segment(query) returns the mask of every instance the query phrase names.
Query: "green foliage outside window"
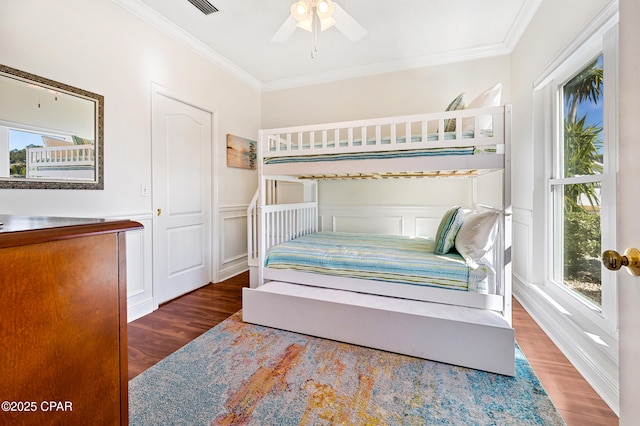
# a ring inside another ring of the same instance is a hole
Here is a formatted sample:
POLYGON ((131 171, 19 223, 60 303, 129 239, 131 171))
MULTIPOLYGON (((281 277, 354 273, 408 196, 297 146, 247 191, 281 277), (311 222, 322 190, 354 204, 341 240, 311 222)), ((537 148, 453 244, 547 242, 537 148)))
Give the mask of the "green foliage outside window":
MULTIPOLYGON (((601 252, 600 201, 601 182, 590 182, 564 185, 564 278, 565 284, 598 304, 601 304, 601 270, 599 257, 601 252)), ((602 123, 593 123, 593 117, 585 113, 579 116, 579 106, 587 104, 595 106, 602 102, 603 73, 601 56, 587 66, 564 86, 565 115, 564 122, 564 177, 586 176, 603 173, 602 136, 602 123)))

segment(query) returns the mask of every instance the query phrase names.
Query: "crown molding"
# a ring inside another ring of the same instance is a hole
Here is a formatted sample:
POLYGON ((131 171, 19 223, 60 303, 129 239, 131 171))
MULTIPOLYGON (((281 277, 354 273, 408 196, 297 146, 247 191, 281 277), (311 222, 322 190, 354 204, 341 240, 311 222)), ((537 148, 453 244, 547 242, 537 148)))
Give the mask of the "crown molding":
POLYGON ((530 0, 525 2, 520 12, 514 21, 505 39, 505 44, 511 53, 524 33, 542 3, 542 0, 530 0))
POLYGON ((111 0, 127 11, 178 42, 187 47, 253 88, 260 91, 262 88, 262 83, 256 78, 222 55, 191 35, 169 20, 139 0, 111 0))

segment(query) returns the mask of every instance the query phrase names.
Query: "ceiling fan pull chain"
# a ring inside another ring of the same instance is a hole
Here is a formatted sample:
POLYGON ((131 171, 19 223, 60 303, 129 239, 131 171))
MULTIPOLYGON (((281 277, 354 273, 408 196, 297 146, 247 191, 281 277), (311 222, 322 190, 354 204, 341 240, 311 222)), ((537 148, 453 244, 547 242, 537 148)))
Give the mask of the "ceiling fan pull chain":
POLYGON ((315 58, 315 54, 318 52, 318 48, 317 44, 319 28, 320 24, 316 6, 314 5, 312 8, 312 42, 311 59, 315 58))

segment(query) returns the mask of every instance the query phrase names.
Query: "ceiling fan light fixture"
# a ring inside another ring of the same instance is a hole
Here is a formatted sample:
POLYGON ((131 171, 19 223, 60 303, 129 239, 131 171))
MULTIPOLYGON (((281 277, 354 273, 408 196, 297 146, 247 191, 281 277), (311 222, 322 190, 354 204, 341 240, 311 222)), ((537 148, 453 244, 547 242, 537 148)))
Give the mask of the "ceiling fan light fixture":
POLYGON ((332 17, 334 10, 334 5, 332 0, 321 0, 316 2, 316 8, 318 16, 321 20, 332 17))
POLYGON ((291 5, 291 15, 300 23, 307 20, 310 20, 311 16, 311 9, 309 4, 304 0, 300 0, 291 5))
POLYGON ((338 5, 332 0, 297 0, 292 3, 290 7, 290 15, 281 26, 271 40, 273 42, 283 42, 293 33, 296 27, 306 30, 312 34, 312 42, 311 57, 313 58, 318 50, 318 36, 320 32, 325 30, 334 26, 348 38, 353 41, 357 41, 366 34, 366 30, 338 5))
POLYGON ((307 31, 311 32, 312 30, 312 20, 310 17, 309 19, 303 20, 299 22, 298 21, 297 27, 298 27, 307 31))
MULTIPOLYGON (((329 17, 324 19, 320 19, 320 30, 323 31, 335 25, 336 21, 331 17, 329 17)), ((311 18, 298 22, 297 27, 298 27, 307 31, 312 32, 313 28, 312 22, 312 18, 311 18)))
POLYGON ((323 31, 335 25, 336 21, 333 17, 329 16, 329 17, 322 19, 321 17, 320 21, 321 27, 321 31, 323 31))
POLYGON ((333 17, 334 8, 334 4, 332 0, 299 0, 291 5, 291 15, 298 21, 297 26, 312 33, 314 17, 318 18, 320 25, 320 30, 323 31, 335 25, 336 21, 333 17))
POLYGON ((365 29, 337 3, 333 0, 294 0, 290 5, 290 14, 271 39, 272 42, 281 43, 286 41, 294 32, 296 28, 300 28, 312 33, 312 39, 313 51, 317 51, 317 44, 318 34, 323 31, 334 26, 348 38, 352 41, 356 41, 362 38, 367 33, 365 29))

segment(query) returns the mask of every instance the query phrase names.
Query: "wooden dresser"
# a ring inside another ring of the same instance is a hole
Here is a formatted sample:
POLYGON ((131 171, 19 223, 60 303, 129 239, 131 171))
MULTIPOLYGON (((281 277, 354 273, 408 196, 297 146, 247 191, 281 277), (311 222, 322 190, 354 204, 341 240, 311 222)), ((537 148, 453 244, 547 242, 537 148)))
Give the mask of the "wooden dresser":
POLYGON ((139 223, 126 220, 114 220, 12 216, 0 215, 0 312, 0 424, 92 424, 107 425, 128 424, 127 326, 126 292, 125 231, 143 228, 139 223))

